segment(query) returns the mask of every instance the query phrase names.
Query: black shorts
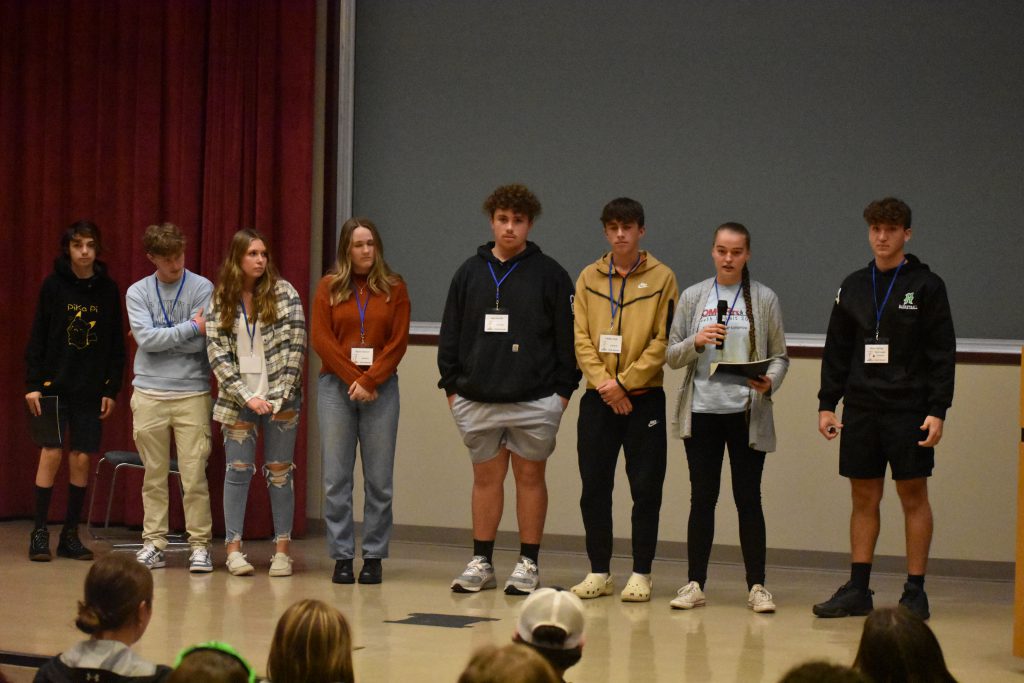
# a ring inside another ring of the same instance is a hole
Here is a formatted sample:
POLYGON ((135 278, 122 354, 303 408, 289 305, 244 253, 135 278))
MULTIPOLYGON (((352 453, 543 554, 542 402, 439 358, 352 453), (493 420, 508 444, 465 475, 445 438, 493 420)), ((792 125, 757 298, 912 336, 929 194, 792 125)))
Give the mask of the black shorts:
POLYGON ((843 427, 840 438, 840 473, 843 477, 872 479, 884 477, 887 463, 890 467, 893 480, 905 480, 931 476, 934 465, 934 448, 917 446, 917 442, 927 437, 927 431, 919 429, 928 414, 917 412, 879 412, 844 406, 842 418, 843 427))
POLYGON ((59 396, 58 409, 61 431, 59 442, 43 444, 44 448, 60 448, 67 447, 72 451, 94 453, 99 451, 102 434, 102 423, 100 419, 101 405, 101 397, 80 398, 59 396))

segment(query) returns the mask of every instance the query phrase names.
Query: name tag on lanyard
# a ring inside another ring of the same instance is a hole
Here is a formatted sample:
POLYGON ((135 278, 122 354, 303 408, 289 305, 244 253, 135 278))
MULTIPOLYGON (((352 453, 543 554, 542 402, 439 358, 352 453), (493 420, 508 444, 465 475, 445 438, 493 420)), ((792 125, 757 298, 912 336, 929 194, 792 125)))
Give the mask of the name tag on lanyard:
POLYGON ((865 347, 864 360, 865 364, 887 364, 889 361, 889 347, 888 340, 884 338, 878 339, 870 338, 865 341, 865 347))
POLYGON ((262 354, 248 353, 243 353, 239 359, 239 369, 242 374, 261 374, 263 369, 264 359, 262 354))
POLYGON ((509 321, 509 313, 507 309, 501 308, 495 308, 485 312, 484 321, 484 333, 508 333, 510 328, 509 321))
POLYGON ((605 334, 601 334, 599 338, 599 351, 602 353, 620 354, 622 350, 622 335, 605 334))
POLYGON ((350 357, 350 359, 355 365, 367 367, 373 364, 374 349, 371 347, 352 347, 350 357))

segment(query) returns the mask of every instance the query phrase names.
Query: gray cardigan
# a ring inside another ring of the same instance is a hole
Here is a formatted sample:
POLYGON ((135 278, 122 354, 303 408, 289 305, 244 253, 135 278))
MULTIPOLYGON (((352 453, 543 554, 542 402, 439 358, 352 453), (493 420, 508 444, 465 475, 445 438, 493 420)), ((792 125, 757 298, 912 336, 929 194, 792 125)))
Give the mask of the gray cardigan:
MULTIPOLYGON (((772 380, 772 388, 768 395, 763 395, 750 388, 749 436, 750 448, 771 453, 776 447, 771 396, 780 388, 789 366, 781 311, 777 296, 771 289, 756 281, 751 281, 751 303, 756 331, 755 359, 775 357, 769 366, 766 374, 772 380)), ((680 296, 669 337, 666 362, 673 369, 682 368, 685 374, 677 396, 676 410, 672 418, 673 434, 678 438, 689 438, 692 433, 691 422, 694 372, 699 353, 693 345, 704 305, 714 286, 715 278, 710 278, 686 289, 680 296)))

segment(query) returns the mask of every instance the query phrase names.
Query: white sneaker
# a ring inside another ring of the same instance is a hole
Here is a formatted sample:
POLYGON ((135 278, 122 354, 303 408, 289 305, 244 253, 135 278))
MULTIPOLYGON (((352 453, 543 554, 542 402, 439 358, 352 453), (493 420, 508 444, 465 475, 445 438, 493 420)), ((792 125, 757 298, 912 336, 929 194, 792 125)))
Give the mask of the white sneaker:
POLYGON ((451 584, 451 590, 460 593, 474 593, 486 589, 496 589, 496 581, 492 565, 482 556, 474 556, 460 576, 456 577, 451 584))
POLYGON ((773 613, 776 609, 772 594, 761 584, 755 584, 750 591, 748 599, 748 606, 756 613, 773 613))
POLYGON ((706 597, 698 582, 691 581, 677 591, 677 597, 670 601, 671 608, 685 610, 706 605, 706 597))
POLYGON ((213 567, 211 558, 209 548, 205 546, 194 546, 189 557, 189 571, 192 573, 209 573, 213 571, 213 567))
POLYGON ((246 555, 239 551, 234 551, 228 554, 226 565, 229 572, 235 576, 250 576, 254 574, 254 567, 248 561, 246 555))
POLYGON ((274 577, 280 577, 291 576, 293 572, 292 566, 294 561, 285 553, 278 552, 272 556, 269 572, 269 576, 274 577))
POLYGON ((504 591, 506 595, 526 595, 532 593, 539 585, 539 569, 537 563, 531 559, 524 556, 521 556, 514 569, 505 584, 504 591))
POLYGON ((153 569, 165 567, 166 563, 164 552, 151 543, 146 543, 136 552, 136 558, 139 563, 151 570, 153 569))
POLYGON ((611 574, 603 573, 588 573, 582 581, 571 588, 571 592, 582 599, 590 599, 599 597, 609 595, 614 591, 614 583, 611 574))

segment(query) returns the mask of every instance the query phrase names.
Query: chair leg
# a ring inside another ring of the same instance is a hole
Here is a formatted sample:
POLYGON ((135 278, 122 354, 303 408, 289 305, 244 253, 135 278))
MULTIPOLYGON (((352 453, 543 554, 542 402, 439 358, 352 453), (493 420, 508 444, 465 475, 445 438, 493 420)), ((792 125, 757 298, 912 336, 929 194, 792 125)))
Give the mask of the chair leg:
POLYGON ((116 488, 115 488, 118 471, 123 465, 116 465, 112 472, 110 493, 108 497, 108 503, 106 513, 104 528, 109 530, 109 522, 111 514, 113 500, 116 488))
POLYGON ((94 474, 91 490, 90 500, 87 517, 87 525, 86 529, 92 539, 98 539, 92 528, 91 519, 93 514, 96 492, 101 466, 107 460, 102 456, 98 461, 94 474))

